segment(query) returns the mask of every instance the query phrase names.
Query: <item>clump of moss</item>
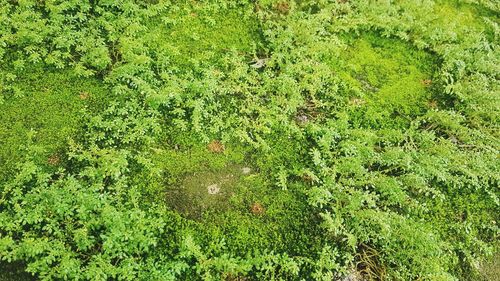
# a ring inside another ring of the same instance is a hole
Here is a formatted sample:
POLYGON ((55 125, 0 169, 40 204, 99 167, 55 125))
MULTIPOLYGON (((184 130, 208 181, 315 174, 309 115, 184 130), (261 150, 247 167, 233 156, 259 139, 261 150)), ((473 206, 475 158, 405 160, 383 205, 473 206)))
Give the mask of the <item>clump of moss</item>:
POLYGON ((197 2, 186 5, 181 5, 170 10, 173 12, 162 15, 151 23, 151 32, 145 35, 149 44, 160 54, 165 54, 175 68, 190 67, 196 66, 199 62, 216 61, 229 52, 236 51, 243 55, 251 55, 254 50, 262 47, 261 37, 258 22, 253 10, 253 6, 249 4, 225 7, 225 8, 214 4, 197 2))
POLYGON ((168 206, 190 218, 200 218, 203 212, 209 209, 216 211, 223 211, 230 207, 228 203, 230 199, 238 190, 238 186, 243 175, 240 165, 229 163, 221 169, 214 170, 203 168, 196 172, 187 175, 179 181, 178 185, 166 187, 166 192, 165 199, 168 206))
POLYGON ((348 46, 341 55, 341 59, 336 68, 343 80, 351 88, 350 99, 349 103, 353 109, 352 117, 359 126, 380 127, 390 127, 397 128, 407 126, 410 120, 419 115, 423 114, 428 108, 428 103, 433 95, 429 89, 435 71, 438 65, 432 55, 416 49, 408 44, 392 39, 382 38, 374 34, 366 34, 359 37, 346 37, 348 46))
POLYGON ((23 157, 22 148, 30 142, 42 148, 39 161, 50 166, 55 166, 62 161, 57 151, 63 149, 68 139, 75 136, 82 124, 83 112, 96 110, 104 103, 102 99, 107 88, 95 78, 76 78, 71 71, 43 71, 39 69, 26 70, 26 74, 14 83, 20 92, 21 96, 8 96, 0 106, 0 156, 0 178, 7 176, 23 157))

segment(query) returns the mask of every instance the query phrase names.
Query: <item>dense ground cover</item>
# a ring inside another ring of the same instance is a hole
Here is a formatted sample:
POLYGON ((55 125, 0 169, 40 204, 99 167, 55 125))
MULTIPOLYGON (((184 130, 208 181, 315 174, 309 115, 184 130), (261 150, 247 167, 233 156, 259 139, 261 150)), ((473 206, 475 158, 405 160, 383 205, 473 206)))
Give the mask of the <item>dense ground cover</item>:
POLYGON ((0 0, 0 265, 0 280, 74 280, 494 280, 497 269, 499 194, 499 85, 498 18, 500 7, 497 1, 478 0, 448 1, 271 1, 162 1, 0 0))

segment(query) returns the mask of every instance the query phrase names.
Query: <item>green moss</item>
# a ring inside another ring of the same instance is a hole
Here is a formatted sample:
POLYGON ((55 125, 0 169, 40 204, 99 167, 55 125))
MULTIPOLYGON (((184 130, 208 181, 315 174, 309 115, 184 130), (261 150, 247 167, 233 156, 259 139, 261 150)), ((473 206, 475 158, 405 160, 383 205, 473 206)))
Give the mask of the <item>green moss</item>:
POLYGON ((220 58, 222 54, 232 51, 236 51, 242 54, 250 53, 260 45, 258 25, 253 10, 253 6, 248 4, 225 8, 207 3, 197 2, 172 7, 171 12, 151 22, 151 32, 147 35, 149 44, 160 53, 164 53, 176 67, 180 67, 206 61, 212 61, 220 58))
POLYGON ((8 96, 0 107, 0 177, 12 179, 1 197, 0 229, 2 257, 19 263, 0 263, 0 279, 27 266, 42 279, 127 278, 131 279, 222 280, 272 280, 350 279, 342 274, 357 270, 371 272, 373 267, 382 269, 373 278, 396 280, 453 280, 449 273, 467 279, 476 264, 495 277, 497 263, 480 264, 478 258, 488 251, 497 231, 496 146, 493 122, 472 123, 470 116, 489 102, 482 93, 494 92, 494 38, 478 10, 484 1, 396 1, 384 3, 365 1, 173 1, 124 1, 123 5, 70 3, 60 6, 54 4, 12 5, 0 11, 7 23, 0 47, 0 57, 6 49, 4 70, 21 72, 25 61, 61 58, 61 66, 85 61, 100 71, 96 79, 75 79, 70 71, 28 71, 15 83, 16 95, 8 96), (33 152, 42 169, 54 171, 68 139, 78 134, 80 143, 66 172, 36 173, 37 181, 16 177, 10 171, 25 158, 22 146, 29 143, 29 134, 41 152, 33 152), (87 134, 81 134, 83 115, 112 99, 98 79, 104 79, 126 103, 115 103, 110 111, 89 120, 87 134), (435 102, 439 88, 434 81, 456 81, 446 93, 462 100, 463 107, 435 102), (263 44, 261 32, 266 33, 268 61, 259 67, 245 67, 263 44), (214 149, 205 144, 215 137, 241 143, 214 149), (421 50, 396 38, 402 38, 442 55, 443 70, 437 73, 440 62, 430 50, 421 50), (97 50, 77 47, 83 42, 93 47, 100 42, 97 50), (111 52, 114 64, 103 70, 111 52), (489 42, 477 43, 486 31, 489 42), (366 31, 373 28, 391 39, 366 31), (156 9, 166 12, 150 20, 156 9), (408 126, 416 117, 422 126, 408 126), (154 110, 143 102, 154 99, 154 110), (349 30, 349 34, 337 35, 335 30, 349 30))
POLYGON ((408 120, 425 112, 431 99, 431 93, 428 89, 432 81, 433 73, 438 66, 436 61, 431 54, 415 49, 407 44, 394 39, 382 38, 372 34, 366 34, 360 37, 350 37, 346 38, 348 46, 336 66, 336 70, 351 90, 351 104, 355 111, 354 116, 358 116, 357 125, 377 127, 383 126, 393 127, 406 126, 408 120))
POLYGON ((171 144, 175 148, 167 147, 155 150, 154 165, 161 169, 161 178, 156 181, 153 201, 165 202, 166 206, 178 212, 186 218, 200 222, 199 236, 203 233, 211 237, 225 237, 226 246, 235 254, 263 248, 286 251, 291 254, 306 255, 314 247, 319 247, 320 241, 310 239, 311 231, 310 225, 314 225, 315 216, 309 215, 307 202, 300 186, 291 188, 295 191, 285 192, 274 186, 267 174, 259 169, 260 164, 250 155, 251 151, 244 147, 227 144, 224 153, 211 153, 205 145, 191 143, 191 145, 171 144), (207 189, 215 184, 220 190, 215 194, 210 194, 207 189), (262 206, 262 213, 255 212, 252 208, 256 204, 262 206), (288 243, 292 240, 301 242, 295 243, 288 243), (250 171, 243 171, 247 167, 250 171))
POLYGON ((242 171, 242 166, 235 164, 227 164, 226 166, 216 169, 205 168, 188 175, 180 181, 178 185, 170 186, 166 188, 166 201, 169 206, 191 218, 199 218, 203 212, 207 210, 220 211, 224 211, 229 207, 228 202, 235 193, 241 180, 245 176, 242 171))
MULTIPOLYGON (((23 158, 25 153, 22 148, 28 144, 28 135, 31 135, 35 146, 39 146, 42 151, 39 161, 48 165, 48 159, 64 146, 68 139, 75 135, 81 125, 82 113, 88 109, 96 110, 104 101, 106 90, 96 79, 86 79, 76 78, 68 71, 43 72, 39 70, 27 71, 14 85, 19 88, 23 96, 8 96, 0 106, 0 157, 0 179, 8 175, 12 170, 23 158)), ((58 162, 54 157, 53 161, 58 162)))
POLYGON ((500 252, 498 252, 498 246, 497 244, 496 251, 493 256, 483 262, 480 266, 479 271, 481 275, 482 279, 480 280, 485 281, 492 281, 497 280, 500 275, 500 252))
MULTIPOLYGON (((251 252, 254 249, 266 249, 286 252, 290 255, 306 256, 319 249, 322 240, 310 238, 320 234, 321 228, 315 227, 317 218, 311 213, 304 196, 300 191, 295 191, 284 192, 280 189, 273 188, 265 179, 264 175, 256 174, 245 178, 241 181, 236 193, 229 201, 230 207, 223 212, 216 212, 210 211, 204 213, 203 223, 212 237, 224 237, 228 248, 236 254, 251 252), (262 213, 256 213, 251 209, 257 204, 262 207, 262 213)), ((297 186, 297 190, 302 189, 297 186)))
POLYGON ((476 5, 460 2, 462 1, 437 1, 437 3, 434 7, 434 14, 435 18, 434 23, 443 30, 451 31, 457 34, 462 41, 471 31, 476 32, 484 32, 486 31, 491 32, 490 28, 486 25, 484 23, 483 17, 495 17, 494 13, 476 5))
POLYGON ((171 147, 167 147, 155 149, 153 161, 159 172, 160 177, 156 179, 155 184, 149 187, 151 193, 163 197, 167 205, 191 218, 199 218, 202 212, 211 208, 225 209, 227 205, 227 200, 234 192, 244 175, 242 168, 250 166, 245 160, 245 151, 238 147, 226 147, 225 151, 221 153, 211 152, 203 143, 191 143, 188 147, 175 144, 171 147), (216 194, 210 194, 209 189, 210 185, 217 190, 216 194))

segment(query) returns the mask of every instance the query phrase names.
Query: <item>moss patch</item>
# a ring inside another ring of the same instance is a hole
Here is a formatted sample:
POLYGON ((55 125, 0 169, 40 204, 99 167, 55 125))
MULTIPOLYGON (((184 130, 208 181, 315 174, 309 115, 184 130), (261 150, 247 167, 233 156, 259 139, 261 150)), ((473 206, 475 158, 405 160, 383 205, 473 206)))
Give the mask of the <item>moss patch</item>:
POLYGON ((497 247, 497 252, 490 259, 483 262, 479 267, 479 271, 483 280, 486 281, 492 281, 497 280, 500 275, 500 252, 498 252, 498 245, 497 247))
POLYGON ((484 24, 484 20, 483 17, 493 18, 496 16, 494 12, 479 6, 468 3, 465 3, 461 1, 437 1, 437 3, 434 7, 435 23, 440 29, 444 30, 451 31, 457 35, 459 40, 463 40, 471 31, 476 32, 483 32, 494 33, 490 26, 484 24))
POLYGON ((336 69, 344 82, 350 86, 350 103, 357 113, 352 113, 360 118, 356 120, 360 126, 379 127, 383 126, 394 127, 406 126, 410 119, 425 112, 431 105, 432 97, 430 90, 434 71, 437 67, 436 59, 424 51, 417 50, 406 44, 397 40, 379 37, 373 34, 366 34, 360 37, 350 37, 346 38, 348 46, 342 54, 340 60, 336 65, 336 69))
POLYGON ((236 51, 242 54, 250 53, 261 46, 257 20, 253 12, 253 6, 249 4, 224 7, 207 3, 193 2, 172 7, 171 12, 156 19, 152 25, 151 32, 146 35, 152 47, 156 48, 159 54, 163 54, 173 65, 178 67, 196 65, 200 62, 217 60, 222 54, 232 51, 236 51))
POLYGON ((246 152, 243 148, 229 146, 222 152, 212 152, 208 146, 199 143, 181 147, 179 144, 155 150, 154 163, 159 169, 161 177, 153 191, 155 196, 163 196, 168 207, 175 210, 189 218, 196 219, 200 218, 203 212, 209 209, 222 211, 229 207, 228 200, 236 193, 243 178, 248 176, 254 171, 247 162, 245 156, 246 152), (246 170, 250 168, 250 173, 246 170))
POLYGON ((70 71, 61 71, 47 72, 39 70, 28 71, 13 84, 20 89, 21 96, 7 96, 0 106, 0 151, 0 181, 22 160, 24 154, 22 147, 28 144, 30 134, 34 145, 41 147, 42 151, 40 161, 50 166, 57 162, 55 153, 65 145, 66 141, 76 133, 81 124, 82 113, 87 110, 99 108, 106 91, 105 87, 95 79, 87 79, 75 78, 70 71))
POLYGON ((168 188, 166 194, 167 204, 176 210, 191 218, 198 218, 202 215, 203 211, 209 210, 218 211, 225 211, 229 206, 230 199, 237 193, 243 177, 246 176, 243 172, 243 166, 236 164, 229 163, 221 169, 214 169, 206 168, 194 173, 188 175, 176 186, 168 188))
MULTIPOLYGON (((251 157, 252 151, 244 147, 225 144, 225 150, 221 153, 212 152, 207 145, 201 143, 188 145, 171 143, 167 147, 155 149, 154 163, 160 170, 161 178, 155 186, 156 191, 153 200, 163 200, 167 207, 179 213, 185 218, 196 221, 200 229, 198 235, 206 235, 210 237, 223 237, 226 245, 236 252, 248 252, 257 247, 271 249, 278 251, 287 251, 291 254, 306 255, 311 249, 320 247, 321 240, 310 239, 312 225, 316 225, 317 218, 310 213, 302 186, 296 185, 287 192, 272 184, 268 176, 259 169, 260 164, 255 155, 251 157), (214 187, 218 190, 211 195, 210 189, 214 187)), ((266 162, 270 159, 262 160, 266 162)))

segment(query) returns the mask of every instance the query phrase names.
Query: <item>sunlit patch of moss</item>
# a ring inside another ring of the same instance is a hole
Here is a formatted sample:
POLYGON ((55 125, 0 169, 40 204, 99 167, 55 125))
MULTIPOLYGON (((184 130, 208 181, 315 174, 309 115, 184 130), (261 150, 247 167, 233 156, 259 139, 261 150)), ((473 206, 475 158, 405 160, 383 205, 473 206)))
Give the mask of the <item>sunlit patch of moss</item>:
POLYGON ((147 34, 149 43, 161 53, 170 59, 175 66, 182 66, 188 64, 217 59, 222 55, 230 51, 236 51, 242 54, 250 53, 258 47, 260 43, 257 20, 253 11, 253 6, 248 4, 225 8, 207 3, 195 2, 188 4, 180 4, 172 8, 170 13, 161 16, 161 18, 156 20, 151 28, 151 32, 147 34))
POLYGON ((434 7, 435 24, 441 29, 454 32, 459 38, 463 38, 469 34, 472 30, 476 32, 483 32, 488 31, 488 26, 484 24, 483 15, 492 18, 496 15, 491 15, 488 9, 480 8, 472 4, 464 3, 460 1, 438 1, 434 7))
POLYGON ((342 55, 336 68, 343 81, 351 88, 351 106, 356 109, 352 116, 357 116, 356 121, 360 125, 365 125, 374 127, 399 126, 407 124, 409 119, 424 112, 428 107, 431 96, 429 89, 432 79, 433 73, 437 67, 436 59, 424 51, 417 50, 405 43, 392 39, 382 38, 372 34, 366 34, 360 37, 347 37, 348 46, 342 55))
POLYGON ((103 103, 106 90, 103 84, 92 78, 75 78, 70 71, 50 71, 33 70, 27 72, 14 83, 22 95, 18 96, 11 95, 6 97, 0 108, 0 179, 6 176, 23 158, 25 153, 21 148, 28 143, 28 134, 33 135, 34 145, 41 147, 42 151, 39 161, 48 166, 56 166, 61 163, 57 151, 65 145, 67 139, 75 135, 81 125, 82 112, 88 109, 94 110, 98 105, 103 103))

